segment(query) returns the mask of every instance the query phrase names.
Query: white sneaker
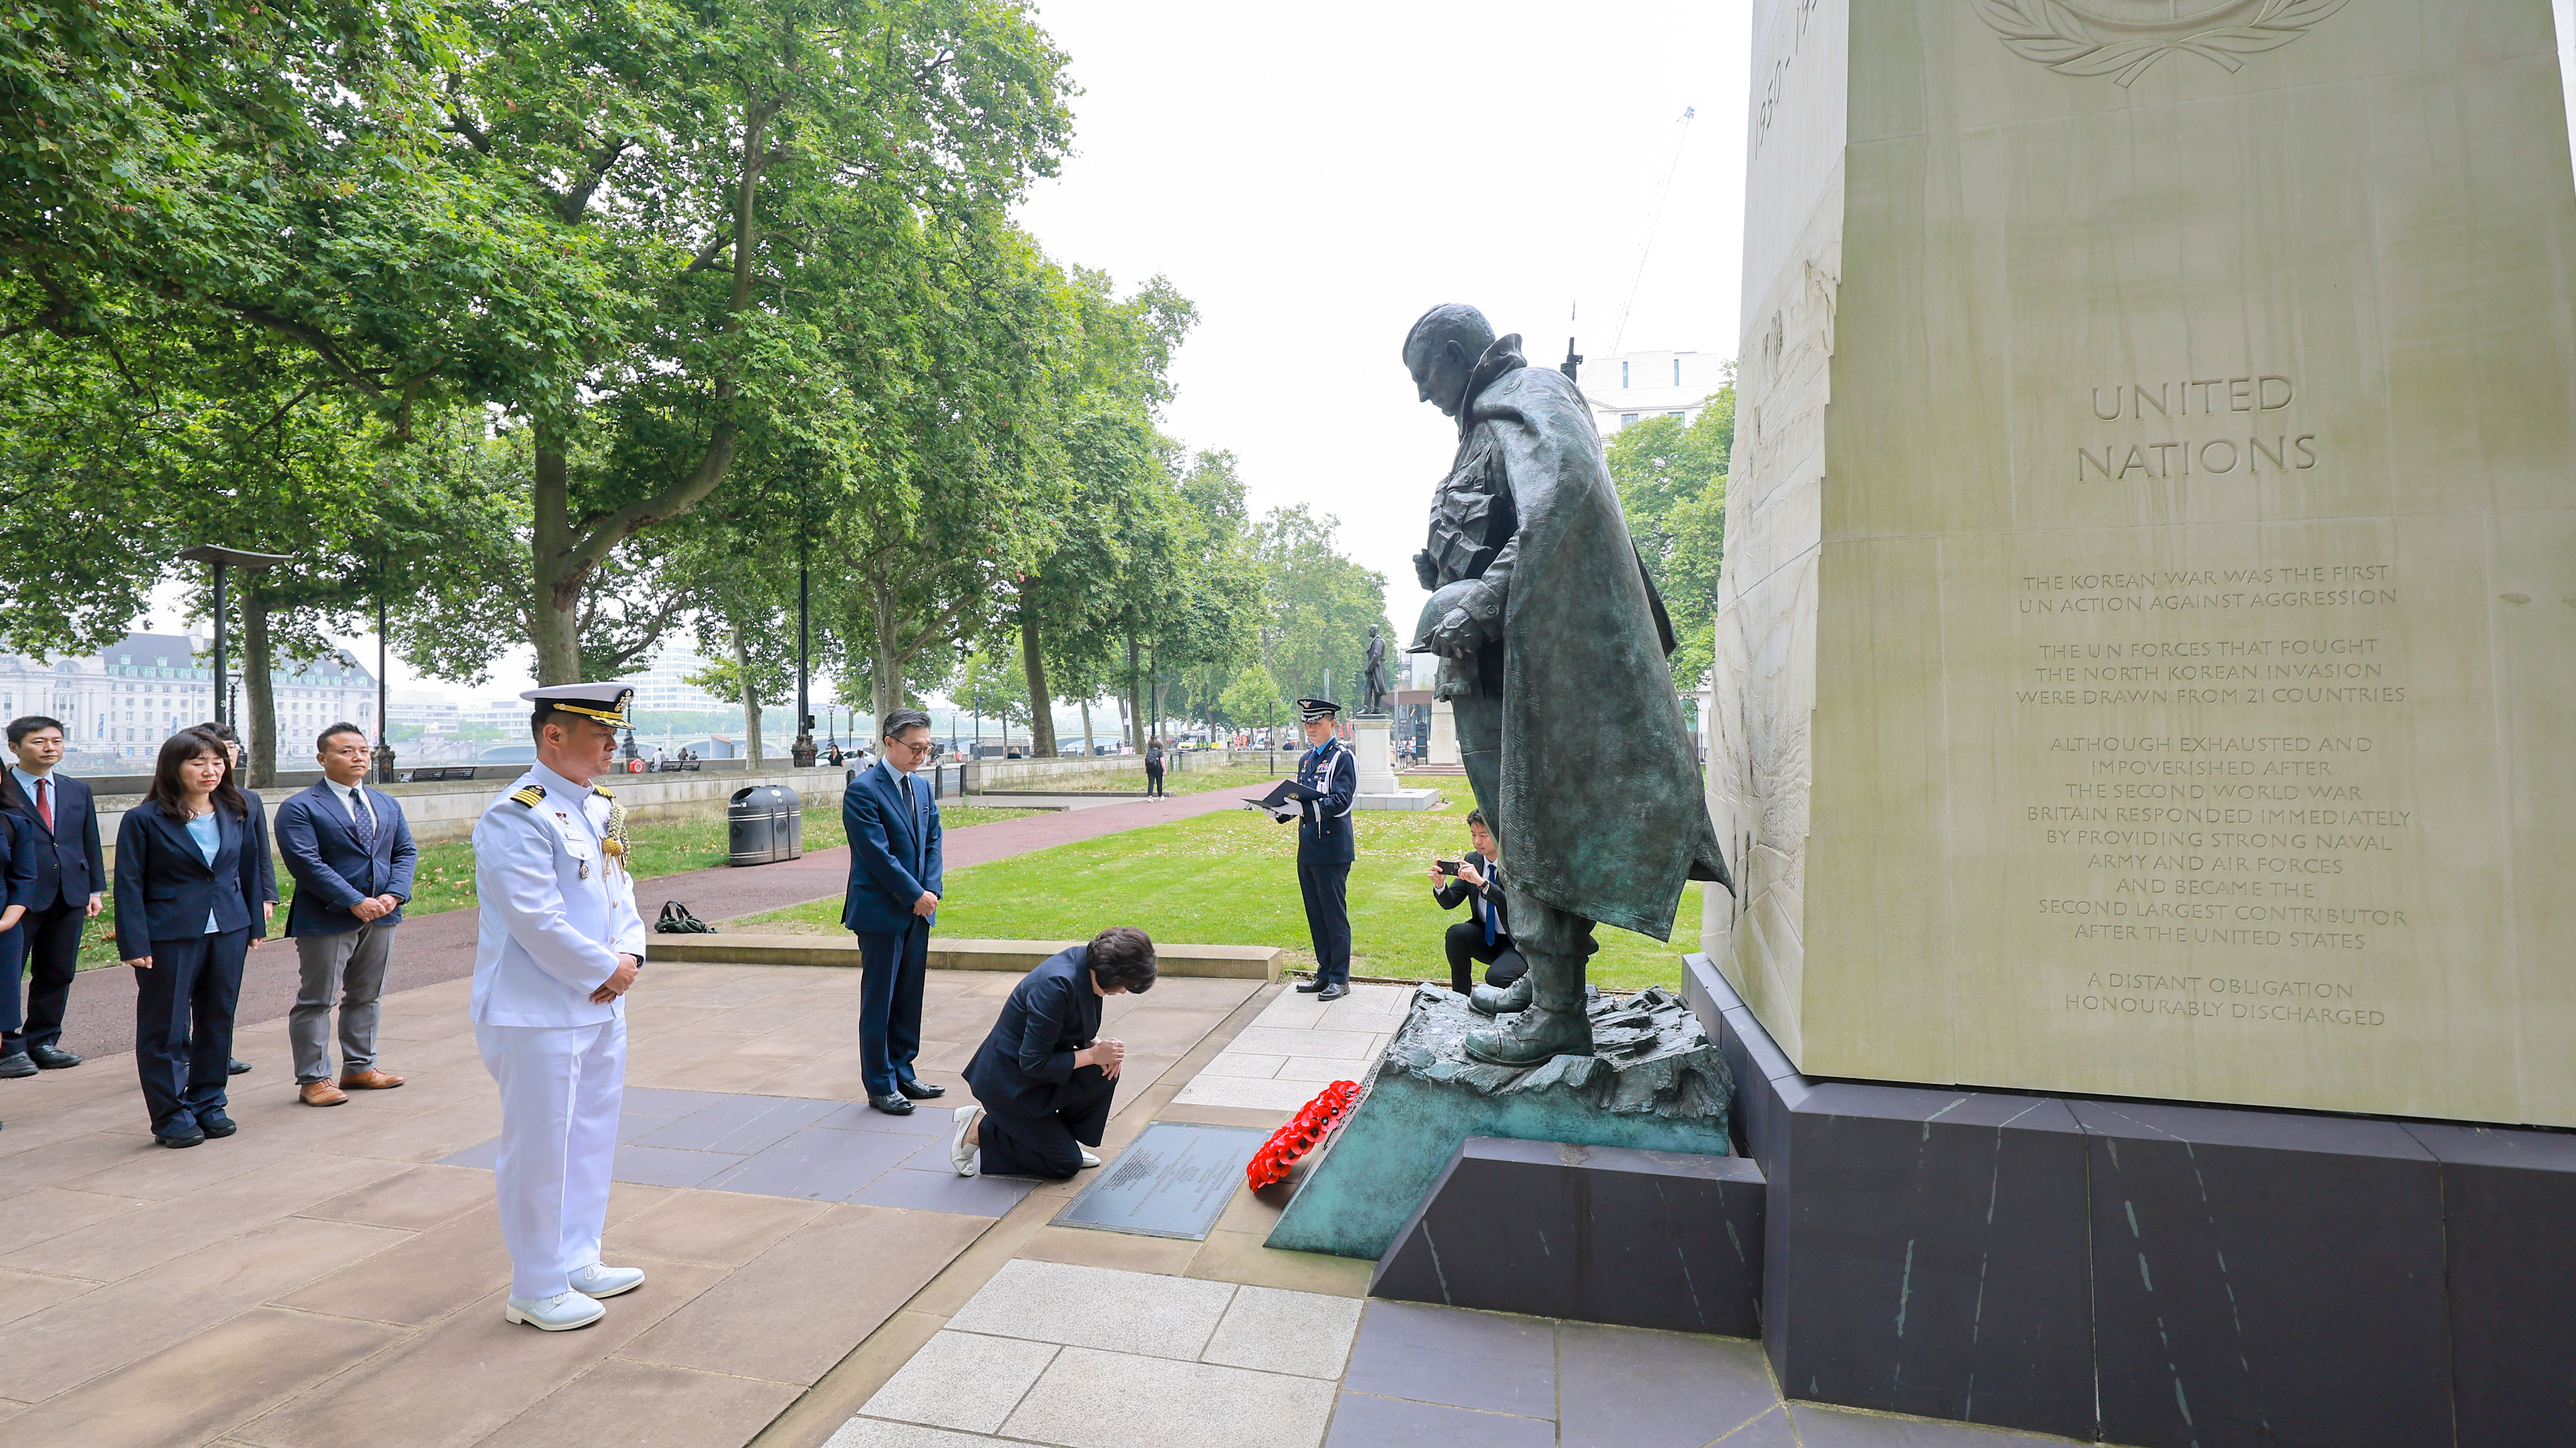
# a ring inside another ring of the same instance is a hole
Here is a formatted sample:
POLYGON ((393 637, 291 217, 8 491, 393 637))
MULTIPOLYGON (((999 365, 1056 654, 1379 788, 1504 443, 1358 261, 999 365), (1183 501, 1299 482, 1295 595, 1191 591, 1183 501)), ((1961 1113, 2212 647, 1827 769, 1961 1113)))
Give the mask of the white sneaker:
POLYGON ((598 1262, 571 1274, 569 1281, 573 1290, 595 1299, 619 1295, 640 1286, 645 1279, 644 1269, 609 1267, 598 1262))
POLYGON ((979 1175, 978 1147, 970 1138, 976 1121, 982 1113, 979 1107, 971 1105, 954 1108, 951 1141, 951 1162, 958 1176, 971 1178, 979 1175))
POLYGON ((546 1298, 532 1299, 513 1296, 506 1300, 504 1315, 508 1323, 532 1325, 546 1331, 564 1331, 588 1326, 604 1316, 605 1309, 599 1302, 579 1292, 569 1290, 546 1298))
POLYGON ((1080 1163, 1082 1168, 1094 1168, 1102 1165, 1102 1159, 1092 1151, 1083 1147, 1080 1151, 1080 1163))

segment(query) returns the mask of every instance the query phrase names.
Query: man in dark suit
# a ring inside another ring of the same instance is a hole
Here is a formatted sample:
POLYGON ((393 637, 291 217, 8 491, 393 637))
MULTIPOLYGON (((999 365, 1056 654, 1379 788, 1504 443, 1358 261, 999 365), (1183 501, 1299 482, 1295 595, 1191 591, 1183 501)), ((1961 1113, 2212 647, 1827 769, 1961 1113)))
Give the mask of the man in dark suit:
POLYGON ((300 1100, 313 1107, 342 1104, 349 1090, 392 1089, 404 1079, 377 1068, 375 1050, 378 1004, 402 905, 410 899, 417 851, 397 801, 364 785, 372 755, 365 734, 351 723, 336 723, 319 736, 316 753, 326 778, 282 804, 274 822, 278 847, 298 888, 290 907, 286 934, 296 939, 301 981, 289 1022, 300 1100), (340 1073, 335 1086, 330 1055, 333 996, 339 997, 340 1073))
POLYGON ((1099 1037, 1104 997, 1150 990, 1158 970, 1152 943, 1143 930, 1113 926, 1085 945, 1068 948, 1031 971, 1016 987, 964 1073, 980 1104, 957 1109, 950 1139, 952 1167, 962 1176, 989 1174, 1065 1179, 1101 1160, 1091 1149, 1102 1141, 1124 1055, 1123 1042, 1099 1037))
POLYGON ((854 774, 843 792, 844 827, 851 853, 843 921, 858 938, 862 953, 861 1068, 871 1107, 890 1114, 911 1115, 914 1101, 942 1096, 946 1088, 917 1080, 913 1064, 918 1052, 928 938, 943 885, 939 809, 913 772, 932 757, 929 716, 915 709, 895 709, 885 715, 881 764, 854 774))
POLYGON ((1471 996, 1473 1006, 1487 1016, 1527 1007, 1526 962, 1517 952, 1511 932, 1509 904, 1502 874, 1501 850, 1480 808, 1471 811, 1466 819, 1473 848, 1456 863, 1454 873, 1435 865, 1430 872, 1435 902, 1445 911, 1467 902, 1471 918, 1449 926, 1443 939, 1454 993, 1471 996), (1488 964, 1486 987, 1474 988, 1474 964, 1488 964), (1519 1004, 1500 1005, 1517 994, 1519 1004))
POLYGON ((55 773, 65 750, 65 731, 59 720, 25 715, 7 725, 6 738, 18 761, 0 777, 0 806, 19 813, 34 845, 35 875, 15 948, 0 937, 0 969, 9 984, 0 1007, 0 1077, 31 1075, 36 1070, 79 1066, 81 1058, 58 1045, 85 922, 101 913, 107 878, 92 791, 82 781, 55 773), (24 1013, 19 1012, 19 950, 28 962, 24 1013))

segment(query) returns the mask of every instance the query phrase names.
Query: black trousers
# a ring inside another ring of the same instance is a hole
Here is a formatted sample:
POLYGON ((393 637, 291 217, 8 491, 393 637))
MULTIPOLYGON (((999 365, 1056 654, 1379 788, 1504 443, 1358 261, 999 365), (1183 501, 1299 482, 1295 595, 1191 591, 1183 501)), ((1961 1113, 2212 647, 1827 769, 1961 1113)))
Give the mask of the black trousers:
POLYGON ((982 1174, 1037 1177, 1053 1180, 1069 1179, 1080 1169, 1082 1147, 1096 1147, 1102 1139, 1117 1083, 1096 1066, 1079 1067, 1070 1080, 1056 1091, 1054 1108, 1041 1116, 1003 1115, 987 1110, 979 1124, 982 1174))
POLYGON ((863 1081, 871 1095, 895 1094, 898 1081, 914 1079, 914 1062, 919 1050, 929 924, 917 916, 902 935, 861 933, 857 936, 862 952, 860 1052, 863 1081))
POLYGON ((18 927, 0 939, 0 973, 5 973, 9 982, 8 1001, 0 1007, 0 1054, 16 1053, 33 1046, 52 1046, 58 1044, 70 989, 76 973, 80 936, 87 920, 86 899, 58 901, 45 909, 27 911, 18 927), (17 1009, 21 958, 26 962, 27 983, 23 1018, 17 1009))
POLYGON ((1298 861, 1298 877, 1320 983, 1348 983, 1351 934, 1347 913, 1346 892, 1350 864, 1313 862, 1302 849, 1298 861))
POLYGON ((1148 786, 1147 797, 1161 797, 1164 793, 1165 766, 1149 762, 1146 766, 1146 774, 1148 786))
POLYGON ((1473 920, 1451 923, 1444 936, 1444 945, 1451 974, 1451 989, 1458 994, 1467 994, 1474 981, 1473 964, 1487 963, 1486 982, 1496 986, 1507 986, 1527 970, 1527 963, 1514 947, 1510 935, 1499 935, 1492 945, 1485 941, 1482 922, 1473 920))
POLYGON ((163 1132, 204 1112, 224 1108, 236 1006, 249 940, 247 929, 152 942, 152 968, 133 970, 137 985, 136 1066, 154 1131, 163 1132))

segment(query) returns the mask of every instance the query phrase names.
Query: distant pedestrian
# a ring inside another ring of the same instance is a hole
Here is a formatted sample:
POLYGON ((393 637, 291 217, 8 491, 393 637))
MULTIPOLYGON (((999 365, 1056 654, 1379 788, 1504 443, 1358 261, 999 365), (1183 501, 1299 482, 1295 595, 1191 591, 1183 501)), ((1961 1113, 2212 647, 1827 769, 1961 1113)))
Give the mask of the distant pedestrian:
POLYGON ((399 805, 392 797, 364 786, 371 755, 364 732, 346 722, 331 725, 317 740, 317 757, 326 779, 286 800, 276 816, 277 847, 297 885, 284 934, 296 940, 301 983, 288 1025, 300 1100, 311 1107, 342 1104, 348 1091, 399 1088, 404 1078, 378 1069, 375 1049, 380 997, 402 908, 411 898, 417 850, 399 805), (334 1083, 330 1047, 335 996, 342 1064, 334 1083))
POLYGON ((1158 737, 1148 740, 1144 758, 1148 798, 1159 798, 1164 796, 1165 759, 1164 742, 1158 737))
POLYGON ((160 746, 150 793, 120 823, 115 874, 117 946, 120 958, 135 971, 137 988, 136 1065, 156 1142, 181 1149, 235 1133, 225 1093, 235 1012, 246 953, 266 932, 261 897, 269 846, 264 827, 237 787, 225 742, 198 730, 182 730, 160 746))
POLYGON ((18 760, 0 780, 0 804, 22 817, 18 823, 33 847, 35 874, 20 927, 0 939, 0 974, 7 988, 0 992, 0 1077, 30 1075, 37 1069, 64 1069, 80 1065, 81 1057, 60 1047, 59 1039, 85 923, 100 913, 108 884, 92 792, 84 782, 55 773, 65 749, 65 730, 57 719, 30 715, 11 721, 5 735, 18 760), (22 1016, 18 984, 23 955, 27 982, 22 1016))

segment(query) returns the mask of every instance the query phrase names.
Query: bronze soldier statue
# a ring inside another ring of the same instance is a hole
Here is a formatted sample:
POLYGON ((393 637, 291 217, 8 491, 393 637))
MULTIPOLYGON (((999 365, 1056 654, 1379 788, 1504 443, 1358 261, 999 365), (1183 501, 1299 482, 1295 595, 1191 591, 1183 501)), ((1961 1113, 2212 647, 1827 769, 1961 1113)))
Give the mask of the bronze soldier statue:
POLYGON ((1384 697, 1390 692, 1387 666, 1387 646, 1377 623, 1369 624, 1369 634, 1364 661, 1361 715, 1376 715, 1385 713, 1384 697))
POLYGON ((1464 767, 1479 803, 1513 860, 1515 937, 1530 969, 1508 992, 1477 996, 1498 1027, 1469 1034, 1467 1051, 1486 1062, 1531 1066, 1558 1054, 1592 1054, 1584 978, 1596 921, 1667 940, 1686 878, 1732 885, 1704 804, 1698 765, 1666 661, 1677 640, 1630 537, 1586 401, 1561 371, 1527 366, 1516 334, 1498 339, 1476 308, 1443 304, 1414 323, 1403 352, 1421 398, 1457 420, 1461 436, 1451 469, 1433 499, 1428 547, 1414 559, 1421 584, 1434 592, 1413 647, 1443 657, 1435 697, 1452 702, 1464 767))

